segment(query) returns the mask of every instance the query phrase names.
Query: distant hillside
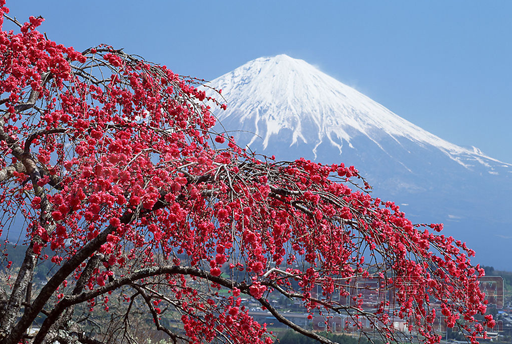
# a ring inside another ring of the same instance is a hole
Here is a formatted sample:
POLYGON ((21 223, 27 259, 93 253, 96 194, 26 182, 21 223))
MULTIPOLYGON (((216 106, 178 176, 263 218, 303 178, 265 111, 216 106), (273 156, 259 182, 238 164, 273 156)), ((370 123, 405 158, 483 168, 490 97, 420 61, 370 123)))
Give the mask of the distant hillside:
MULTIPOLYGON (((5 244, 1 246, 1 250, 3 257, 0 261, 0 272, 5 271, 6 268, 9 261, 12 261, 12 265, 9 271, 16 271, 21 265, 24 259, 27 246, 18 244, 19 245, 5 244)), ((48 260, 41 260, 35 270, 35 282, 46 282, 48 275, 54 266, 55 264, 48 260)), ((43 250, 42 254, 44 255, 45 251, 43 250)))

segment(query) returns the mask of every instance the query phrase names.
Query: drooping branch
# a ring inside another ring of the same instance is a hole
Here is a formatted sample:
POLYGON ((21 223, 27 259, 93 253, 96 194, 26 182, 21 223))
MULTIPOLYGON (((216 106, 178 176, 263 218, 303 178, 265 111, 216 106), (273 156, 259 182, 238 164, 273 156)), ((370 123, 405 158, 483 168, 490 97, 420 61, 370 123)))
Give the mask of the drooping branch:
POLYGON ((157 313, 152 303, 150 297, 146 293, 143 288, 133 284, 131 286, 138 291, 143 298, 146 304, 149 309, 156 327, 156 329, 162 331, 168 335, 172 340, 174 344, 177 344, 178 340, 189 341, 184 337, 172 332, 164 326, 162 326, 161 322, 157 313))
MULTIPOLYGON (((84 291, 77 295, 65 296, 48 315, 48 319, 52 319, 57 318, 68 308, 99 296, 103 295, 127 285, 132 285, 133 282, 150 277, 162 275, 172 275, 176 274, 193 276, 204 279, 230 289, 238 289, 245 294, 251 296, 250 285, 233 281, 219 276, 215 276, 210 273, 200 269, 192 267, 176 266, 165 266, 163 267, 156 267, 146 268, 114 280, 104 286, 88 292, 84 291)), ((258 298, 257 301, 265 307, 282 323, 302 334, 326 344, 332 344, 333 342, 324 337, 295 324, 283 316, 264 298, 258 298)), ((41 330, 36 337, 34 343, 40 343, 43 339, 45 335, 41 330)), ((171 337, 177 336, 174 334, 170 334, 166 331, 171 337)), ((141 293, 141 289, 135 288, 141 293)), ((156 316, 156 312, 154 312, 153 316, 156 316)))

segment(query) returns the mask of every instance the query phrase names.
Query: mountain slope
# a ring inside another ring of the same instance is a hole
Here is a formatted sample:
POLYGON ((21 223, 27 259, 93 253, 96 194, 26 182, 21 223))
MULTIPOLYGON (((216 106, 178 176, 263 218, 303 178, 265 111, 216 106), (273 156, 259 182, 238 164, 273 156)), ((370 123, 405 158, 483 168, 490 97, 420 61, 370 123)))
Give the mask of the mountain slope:
POLYGON ((305 62, 283 55, 274 57, 256 59, 210 82, 209 86, 221 90, 228 106, 227 110, 215 112, 224 128, 242 145, 249 145, 253 151, 289 160, 303 157, 325 163, 344 163, 356 166, 374 187, 374 196, 397 201, 412 220, 418 222, 446 222, 446 235, 454 235, 466 241, 482 254, 477 258, 502 269, 512 269, 512 258, 498 254, 512 244, 512 220, 510 195, 512 191, 512 165, 489 157, 476 148, 463 148, 440 138, 407 121, 359 92, 327 75, 305 62), (496 243, 502 246, 496 250, 496 243), (481 239, 484 231, 486 238, 481 239))
POLYGON ((255 135, 247 144, 252 145, 260 136, 262 148, 267 149, 271 137, 286 129, 293 131, 290 145, 302 142, 312 146, 315 154, 319 145, 327 141, 342 153, 345 146, 353 147, 352 140, 354 136, 363 135, 385 151, 379 142, 384 135, 399 143, 402 137, 420 145, 424 144, 436 147, 453 160, 464 166, 476 163, 484 164, 500 162, 485 155, 477 149, 466 149, 448 142, 426 131, 398 116, 361 93, 325 74, 302 60, 294 59, 286 55, 279 55, 272 58, 258 58, 210 82, 211 87, 223 90, 223 94, 228 100, 228 109, 219 115, 220 121, 238 119, 242 129, 255 129, 255 135))

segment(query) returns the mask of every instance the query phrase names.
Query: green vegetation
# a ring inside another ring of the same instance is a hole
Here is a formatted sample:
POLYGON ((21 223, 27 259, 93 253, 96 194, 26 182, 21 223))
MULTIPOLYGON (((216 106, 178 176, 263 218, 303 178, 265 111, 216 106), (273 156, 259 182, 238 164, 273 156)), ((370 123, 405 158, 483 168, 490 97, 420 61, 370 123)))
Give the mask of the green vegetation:
MULTIPOLYGON (((9 244, 5 244, 1 247, 0 252, 4 258, 0 261, 0 272, 5 271, 9 261, 7 260, 12 261, 11 269, 11 273, 17 270, 21 265, 23 261, 27 247, 27 246, 21 244, 15 245, 9 244), (8 260, 5 258, 8 257, 8 260)), ((38 263, 35 270, 35 283, 46 283, 47 277, 52 269, 54 268, 55 264, 48 260, 41 259, 38 263)), ((45 248, 42 252, 42 257, 45 254, 50 254, 50 248, 45 248)))

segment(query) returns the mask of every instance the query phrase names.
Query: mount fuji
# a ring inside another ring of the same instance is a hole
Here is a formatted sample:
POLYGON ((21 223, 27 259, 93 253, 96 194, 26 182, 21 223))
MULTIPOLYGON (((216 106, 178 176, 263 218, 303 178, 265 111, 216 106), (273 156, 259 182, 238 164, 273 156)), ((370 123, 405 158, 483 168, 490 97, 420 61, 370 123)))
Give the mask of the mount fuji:
POLYGON ((280 160, 293 160, 303 157, 326 164, 343 162, 347 165, 354 165, 373 187, 373 195, 382 199, 395 201, 412 221, 418 223, 446 223, 443 233, 464 241, 478 253, 472 261, 500 269, 512 270, 512 258, 509 252, 512 248, 512 164, 502 162, 486 155, 475 147, 467 148, 458 146, 436 136, 407 121, 361 93, 329 76, 302 60, 294 59, 286 55, 253 60, 210 82, 207 86, 221 91, 228 108, 224 111, 213 110, 219 120, 218 129, 234 136, 238 144, 249 147, 254 152, 267 155, 275 155, 280 160))

